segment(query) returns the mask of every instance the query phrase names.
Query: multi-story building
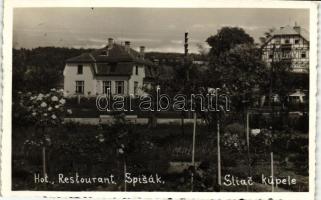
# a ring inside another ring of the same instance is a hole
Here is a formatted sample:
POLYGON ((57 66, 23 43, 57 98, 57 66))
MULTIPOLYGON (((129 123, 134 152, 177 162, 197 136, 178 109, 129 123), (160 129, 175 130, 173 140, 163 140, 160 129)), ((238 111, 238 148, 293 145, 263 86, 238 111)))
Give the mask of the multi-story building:
POLYGON ((106 93, 109 89, 112 95, 114 94, 127 96, 132 94, 135 95, 141 95, 144 93, 143 88, 145 82, 151 75, 150 71, 153 63, 144 57, 145 46, 140 46, 140 53, 131 48, 129 41, 125 41, 125 45, 116 44, 112 38, 110 38, 106 47, 68 59, 65 66, 64 73, 64 86, 65 96, 72 96, 76 95, 87 96, 93 96, 106 93))
POLYGON ((273 31, 270 36, 265 42, 262 46, 262 59, 269 64, 273 62, 282 61, 288 61, 291 66, 291 69, 296 73, 309 73, 309 33, 303 28, 297 25, 293 26, 293 27, 289 26, 281 27, 273 31))

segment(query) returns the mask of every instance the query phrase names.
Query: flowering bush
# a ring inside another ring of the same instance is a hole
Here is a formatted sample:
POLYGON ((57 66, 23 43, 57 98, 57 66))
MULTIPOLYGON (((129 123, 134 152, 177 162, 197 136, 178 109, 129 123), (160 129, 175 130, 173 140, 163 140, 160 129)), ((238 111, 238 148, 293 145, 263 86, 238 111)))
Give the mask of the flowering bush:
POLYGON ((15 120, 21 120, 24 122, 32 122, 39 126, 40 125, 45 126, 52 125, 56 125, 63 122, 63 118, 64 118, 66 114, 72 114, 72 111, 69 109, 65 109, 65 105, 66 101, 63 97, 63 90, 50 89, 50 92, 45 94, 41 93, 36 94, 29 92, 25 93, 19 92, 18 93, 13 104, 14 110, 14 116, 15 120))
POLYGON ((267 152, 270 151, 271 145, 273 141, 273 139, 272 135, 271 130, 266 129, 262 129, 259 134, 250 137, 250 146, 255 153, 263 152, 267 152))
POLYGON ((222 144, 222 147, 229 151, 236 152, 244 152, 246 147, 246 142, 242 137, 244 133, 244 128, 241 124, 237 123, 233 123, 226 126, 223 132, 221 140, 222 144))
POLYGON ((230 151, 237 152, 243 152, 245 149, 246 145, 244 140, 240 139, 239 135, 230 133, 231 132, 225 132, 222 137, 222 141, 223 147, 230 151))

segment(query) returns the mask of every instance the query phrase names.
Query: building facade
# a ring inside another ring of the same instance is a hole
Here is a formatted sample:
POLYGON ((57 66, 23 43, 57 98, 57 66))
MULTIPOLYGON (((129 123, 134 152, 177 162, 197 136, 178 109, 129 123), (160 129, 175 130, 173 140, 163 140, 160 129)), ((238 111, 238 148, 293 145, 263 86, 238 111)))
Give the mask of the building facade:
POLYGON ((288 61, 291 66, 292 71, 296 73, 309 73, 309 33, 304 29, 296 25, 292 27, 290 26, 281 27, 278 29, 273 31, 270 36, 265 42, 262 46, 262 58, 266 63, 271 64, 272 62, 283 61, 288 61))
POLYGON ((153 65, 153 63, 144 58, 145 51, 145 47, 141 45, 139 53, 130 47, 130 41, 126 41, 124 45, 116 44, 112 38, 109 38, 107 46, 101 49, 95 50, 89 53, 85 53, 67 60, 63 73, 64 77, 64 88, 65 96, 69 97, 81 95, 82 96, 95 96, 101 94, 107 93, 108 89, 109 89, 112 95, 121 95, 125 96, 132 95, 141 95, 145 92, 143 91, 144 81, 150 73, 148 71, 153 65))

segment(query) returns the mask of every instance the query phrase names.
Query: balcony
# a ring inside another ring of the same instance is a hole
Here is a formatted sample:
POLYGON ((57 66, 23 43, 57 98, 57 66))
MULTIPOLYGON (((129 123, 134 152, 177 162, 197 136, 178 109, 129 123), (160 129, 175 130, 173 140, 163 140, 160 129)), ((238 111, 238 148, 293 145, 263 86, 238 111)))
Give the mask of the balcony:
POLYGON ((283 44, 281 45, 280 46, 281 50, 291 50, 292 49, 292 45, 290 44, 283 44))

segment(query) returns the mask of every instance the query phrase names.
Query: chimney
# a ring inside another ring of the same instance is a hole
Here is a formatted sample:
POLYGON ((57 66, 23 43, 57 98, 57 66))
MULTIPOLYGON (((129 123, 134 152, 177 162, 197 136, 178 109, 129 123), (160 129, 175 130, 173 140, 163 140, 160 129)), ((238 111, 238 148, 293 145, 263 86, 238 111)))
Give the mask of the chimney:
POLYGON ((144 59, 145 51, 145 46, 140 46, 140 56, 143 60, 144 59))
POLYGON ((295 21, 295 24, 293 28, 299 35, 301 30, 300 25, 299 27, 295 21))
POLYGON ((125 49, 128 53, 130 49, 130 41, 125 41, 125 49))
POLYGON ((112 38, 108 38, 108 49, 111 49, 112 48, 114 43, 114 39, 112 38))

